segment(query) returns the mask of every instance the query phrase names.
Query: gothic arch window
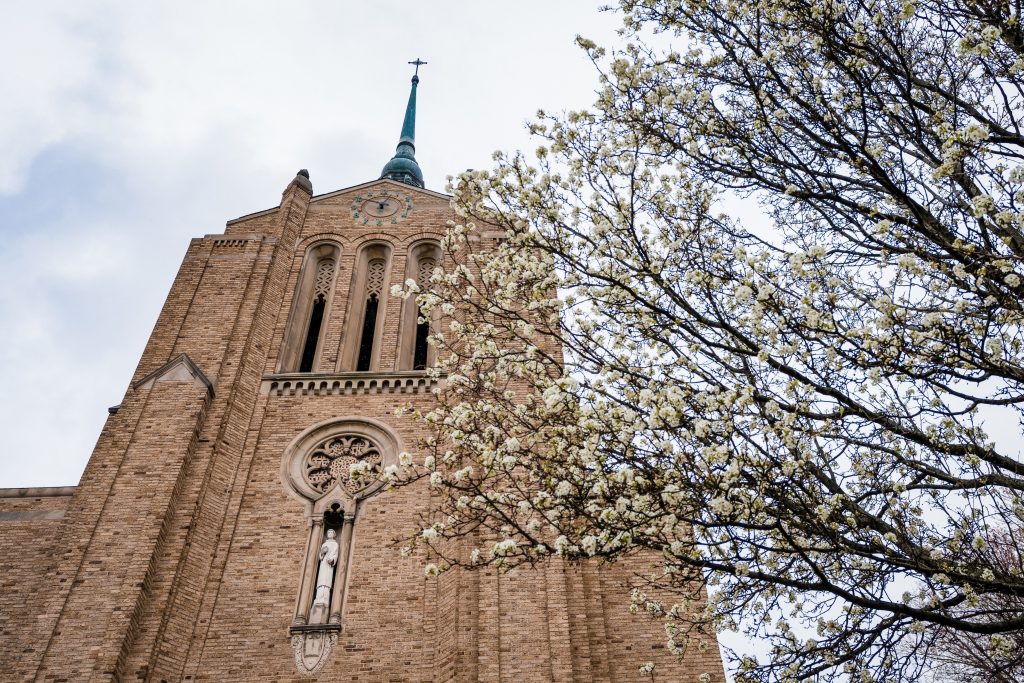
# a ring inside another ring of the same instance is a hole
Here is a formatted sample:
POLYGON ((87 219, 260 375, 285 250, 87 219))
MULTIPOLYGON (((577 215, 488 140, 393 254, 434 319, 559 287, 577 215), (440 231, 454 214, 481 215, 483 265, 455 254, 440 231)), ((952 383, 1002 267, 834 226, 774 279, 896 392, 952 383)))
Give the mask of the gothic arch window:
POLYGON ((381 347, 380 341, 384 324, 384 315, 391 250, 389 245, 382 243, 372 243, 360 250, 353 281, 349 317, 346 326, 346 338, 342 367, 358 371, 372 371, 378 369, 381 347))
POLYGON ((330 299, 333 292, 341 249, 336 243, 323 242, 314 245, 306 252, 300 272, 282 350, 279 369, 283 372, 315 372, 318 368, 325 332, 330 299))
POLYGON ((384 424, 367 418, 348 417, 329 420, 305 430, 286 448, 281 461, 281 478, 286 491, 303 505, 307 522, 306 548, 297 580, 298 589, 290 634, 297 670, 303 674, 315 674, 323 668, 341 630, 344 616, 345 588, 356 551, 353 531, 358 521, 361 502, 383 489, 382 473, 387 466, 397 464, 401 443, 393 432, 384 424))
MULTIPOLYGON (((434 364, 434 350, 427 344, 427 339, 436 321, 425 317, 413 297, 409 297, 403 305, 402 325, 399 355, 400 359, 399 366, 400 370, 422 370, 434 364)), ((434 241, 421 241, 412 245, 407 261, 405 280, 413 279, 422 291, 430 287, 430 278, 436 266, 440 265, 442 253, 439 244, 434 241)))

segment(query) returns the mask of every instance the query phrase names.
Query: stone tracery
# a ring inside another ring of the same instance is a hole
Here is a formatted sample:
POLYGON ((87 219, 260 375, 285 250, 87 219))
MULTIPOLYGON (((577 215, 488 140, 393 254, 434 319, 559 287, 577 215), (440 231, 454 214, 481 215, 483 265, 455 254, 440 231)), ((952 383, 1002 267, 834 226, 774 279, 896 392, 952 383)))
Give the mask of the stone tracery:
POLYGON ((366 290, 368 296, 374 296, 379 297, 383 289, 386 263, 384 259, 380 258, 373 258, 368 265, 366 290))
POLYGON ((335 261, 332 259, 322 259, 319 264, 317 271, 314 292, 314 298, 323 297, 325 300, 328 295, 334 279, 335 261))
POLYGON ((422 290, 429 286, 431 277, 437 262, 432 258, 421 258, 418 264, 417 283, 420 289, 422 290))
POLYGON ((310 486, 323 494, 339 483, 349 492, 353 494, 357 493, 375 482, 382 466, 382 454, 380 448, 366 437, 354 434, 343 434, 330 437, 322 442, 304 458, 304 475, 310 486))

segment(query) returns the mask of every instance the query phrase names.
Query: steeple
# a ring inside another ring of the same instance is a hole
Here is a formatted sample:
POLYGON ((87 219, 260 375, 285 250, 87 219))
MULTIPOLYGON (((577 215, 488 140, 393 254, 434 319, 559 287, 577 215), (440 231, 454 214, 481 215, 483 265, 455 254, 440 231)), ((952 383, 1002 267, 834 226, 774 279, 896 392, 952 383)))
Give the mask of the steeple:
POLYGON ((387 178, 418 187, 424 187, 422 172, 414 156, 415 150, 414 138, 415 134, 416 93, 419 80, 418 75, 419 66, 427 63, 418 59, 408 63, 416 65, 416 72, 412 78, 412 84, 400 138, 395 154, 382 170, 380 178, 387 178))

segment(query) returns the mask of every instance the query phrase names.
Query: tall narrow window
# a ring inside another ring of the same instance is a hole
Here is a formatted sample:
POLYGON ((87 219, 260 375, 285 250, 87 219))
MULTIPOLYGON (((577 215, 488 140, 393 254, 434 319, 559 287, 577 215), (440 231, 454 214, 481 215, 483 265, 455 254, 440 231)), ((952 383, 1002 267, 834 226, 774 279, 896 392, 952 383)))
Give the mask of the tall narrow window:
POLYGON ((381 342, 386 322, 388 306, 387 282, 390 278, 392 246, 382 240, 374 240, 361 247, 357 253, 351 282, 350 297, 338 366, 341 371, 376 371, 388 363, 387 349, 381 342))
POLYGON ((366 297, 356 371, 369 371, 373 353, 373 349, 375 338, 378 309, 385 276, 385 261, 381 258, 375 258, 369 261, 367 268, 366 291, 366 297))
MULTIPOLYGON (((420 370, 426 368, 428 357, 428 344, 427 339, 430 333, 430 322, 421 309, 417 306, 417 319, 414 348, 413 369, 420 370)), ((417 276, 417 283, 421 291, 429 287, 430 277, 436 264, 433 258, 426 257, 419 260, 417 276)))
POLYGON ((341 253, 340 245, 330 241, 323 241, 313 245, 305 252, 295 284, 294 296, 280 351, 278 372, 315 372, 321 364, 324 341, 330 316, 331 301, 341 253))
POLYGON ((335 264, 334 259, 325 259, 320 261, 317 269, 313 302, 299 369, 300 372, 308 372, 312 371, 324 316, 327 298, 333 279, 335 264))
MULTIPOLYGON (((408 297, 403 304, 399 344, 398 370, 423 370, 434 364, 433 350, 428 343, 428 338, 435 323, 418 305, 415 297, 408 297)), ((439 243, 432 239, 416 241, 409 248, 406 264, 404 280, 414 280, 422 293, 430 289, 430 279, 435 269, 442 261, 442 252, 439 243)))

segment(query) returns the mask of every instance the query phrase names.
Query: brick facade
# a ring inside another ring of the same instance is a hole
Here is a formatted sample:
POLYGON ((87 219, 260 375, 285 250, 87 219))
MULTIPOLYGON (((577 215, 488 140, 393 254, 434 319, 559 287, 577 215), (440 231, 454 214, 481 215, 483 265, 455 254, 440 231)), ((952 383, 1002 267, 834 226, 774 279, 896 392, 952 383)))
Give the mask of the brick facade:
MULTIPOLYGON (((367 418, 387 428, 404 449, 414 452, 425 428, 411 417, 393 414, 399 405, 429 405, 436 382, 420 371, 399 370, 405 304, 387 291, 405 278, 412 245, 440 237, 452 214, 446 196, 385 180, 312 198, 307 180, 299 176, 286 189, 279 207, 228 222, 226 232, 192 241, 122 404, 108 419, 80 483, 75 489, 0 490, 0 655, 4 680, 75 681, 307 681, 297 671, 290 638, 310 535, 311 512, 283 481, 284 454, 305 429, 343 418, 367 418), (282 365, 282 344, 301 324, 289 324, 308 249, 324 240, 335 244, 340 254, 314 373, 300 374, 282 365), (357 343, 362 322, 350 319, 360 248, 371 243, 386 245, 391 256, 380 304, 379 358, 368 373, 346 366, 346 350, 357 343), (382 225, 352 215, 361 198, 383 190, 413 197, 410 214, 382 225)), ((392 542, 416 527, 418 516, 431 506, 428 487, 382 491, 359 502, 350 545, 340 633, 318 679, 336 681, 640 681, 639 664, 655 661, 655 681, 695 681, 703 670, 723 681, 717 646, 679 661, 664 649, 661 623, 629 613, 627 579, 642 568, 637 560, 602 569, 592 563, 570 568, 558 562, 510 576, 482 570, 425 578, 422 557, 401 557, 392 542)))

